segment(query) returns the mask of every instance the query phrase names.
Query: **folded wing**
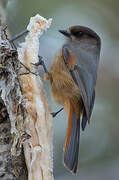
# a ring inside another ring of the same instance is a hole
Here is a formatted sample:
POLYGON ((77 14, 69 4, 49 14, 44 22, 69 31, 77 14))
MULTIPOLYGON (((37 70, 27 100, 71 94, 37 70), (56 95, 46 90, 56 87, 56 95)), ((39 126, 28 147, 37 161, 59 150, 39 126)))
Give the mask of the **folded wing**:
POLYGON ((81 96, 83 101, 84 107, 82 119, 82 130, 84 130, 88 120, 89 123, 92 112, 93 106, 94 106, 95 94, 95 87, 96 83, 98 66, 99 62, 100 50, 100 39, 96 40, 98 39, 88 38, 90 39, 82 40, 74 44, 73 43, 73 42, 69 44, 65 44, 63 48, 62 52, 64 59, 65 62, 70 64, 71 58, 73 53, 73 57, 75 57, 75 63, 72 63, 70 68, 70 65, 69 68, 71 75, 75 82, 79 87, 81 92, 81 96))

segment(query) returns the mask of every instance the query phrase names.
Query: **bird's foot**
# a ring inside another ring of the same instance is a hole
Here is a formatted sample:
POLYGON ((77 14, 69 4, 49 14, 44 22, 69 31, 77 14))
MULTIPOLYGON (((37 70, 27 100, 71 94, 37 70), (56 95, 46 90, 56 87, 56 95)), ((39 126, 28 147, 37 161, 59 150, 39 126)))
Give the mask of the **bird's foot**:
POLYGON ((57 116, 56 115, 60 113, 64 108, 61 108, 60 110, 56 112, 52 112, 51 114, 53 118, 57 116))
POLYGON ((49 73, 43 60, 42 61, 43 57, 38 55, 39 61, 36 63, 31 63, 32 65, 37 66, 42 65, 45 72, 45 73, 49 74, 49 73))

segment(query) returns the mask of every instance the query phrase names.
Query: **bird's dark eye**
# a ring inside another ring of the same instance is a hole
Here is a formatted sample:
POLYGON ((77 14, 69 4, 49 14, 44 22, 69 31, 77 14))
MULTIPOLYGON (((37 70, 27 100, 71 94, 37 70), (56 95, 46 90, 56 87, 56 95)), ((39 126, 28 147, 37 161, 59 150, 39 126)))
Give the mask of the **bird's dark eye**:
POLYGON ((79 31, 79 35, 82 36, 84 33, 81 31, 79 31))
POLYGON ((79 37, 83 35, 84 33, 81 31, 74 31, 72 34, 75 36, 79 37))

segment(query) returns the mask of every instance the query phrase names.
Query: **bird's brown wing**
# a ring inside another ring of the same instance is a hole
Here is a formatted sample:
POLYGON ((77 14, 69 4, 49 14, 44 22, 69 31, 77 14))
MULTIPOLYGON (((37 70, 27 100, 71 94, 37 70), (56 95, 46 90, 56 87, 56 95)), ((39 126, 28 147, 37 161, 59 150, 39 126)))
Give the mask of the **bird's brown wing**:
POLYGON ((97 76, 97 71, 99 62, 100 50, 100 41, 95 39, 88 39, 84 41, 82 40, 81 42, 73 44, 73 43, 66 44, 63 46, 62 53, 63 57, 65 62, 69 65, 71 64, 71 66, 69 66, 69 68, 71 75, 75 82, 79 87, 81 92, 82 100, 83 100, 84 108, 82 119, 82 130, 84 130, 86 125, 87 121, 89 122, 91 116, 95 98, 95 87, 97 76), (72 59, 73 56, 73 61, 72 59), (74 58, 75 56, 75 60, 74 58))

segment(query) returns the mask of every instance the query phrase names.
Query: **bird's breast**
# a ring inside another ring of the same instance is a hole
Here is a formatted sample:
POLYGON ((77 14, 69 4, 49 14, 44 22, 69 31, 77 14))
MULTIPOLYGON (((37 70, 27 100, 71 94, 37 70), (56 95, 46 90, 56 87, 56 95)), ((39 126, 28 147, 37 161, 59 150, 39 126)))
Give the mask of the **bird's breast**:
POLYGON ((52 65, 51 66, 50 70, 50 74, 52 78, 51 87, 51 91, 53 96, 55 100, 55 101, 64 106, 64 102, 65 104, 68 100, 72 100, 77 101, 79 98, 80 100, 80 92, 79 88, 75 83, 68 69, 68 68, 64 62, 64 59, 60 56, 56 56, 56 57, 52 65))

